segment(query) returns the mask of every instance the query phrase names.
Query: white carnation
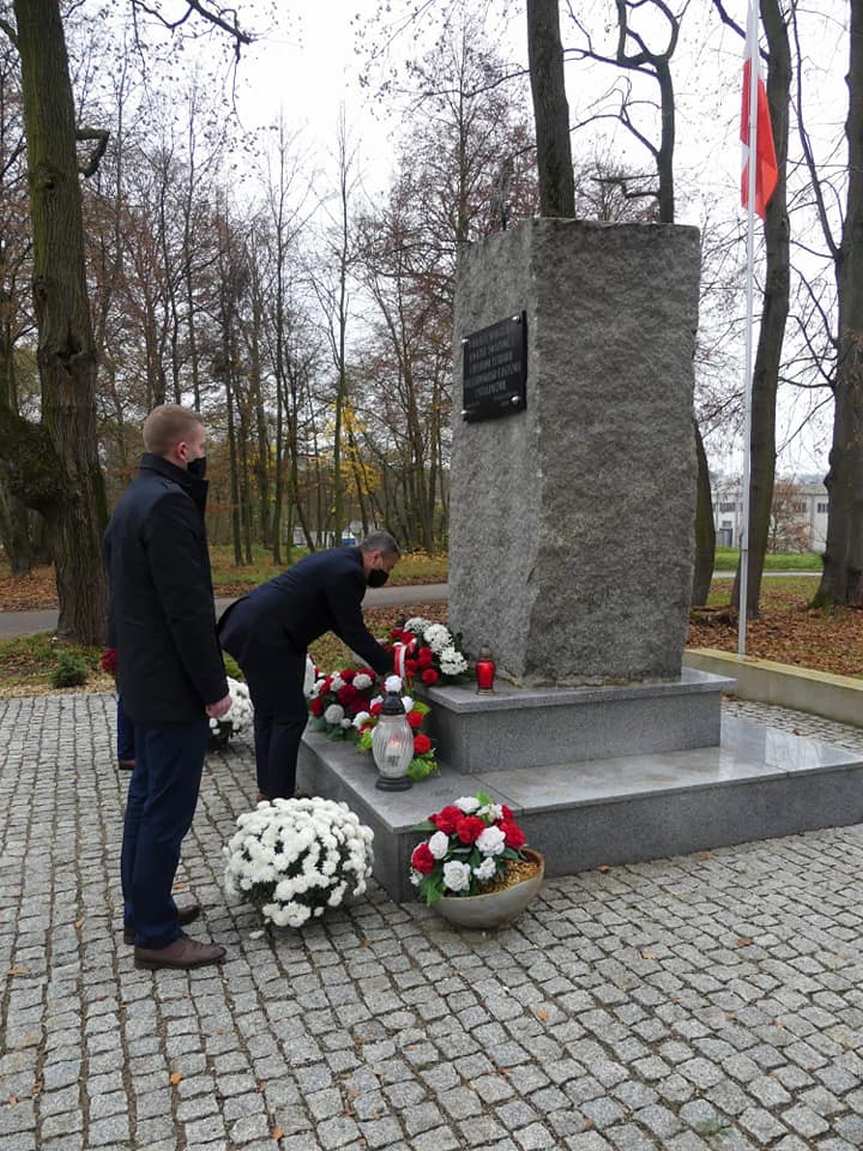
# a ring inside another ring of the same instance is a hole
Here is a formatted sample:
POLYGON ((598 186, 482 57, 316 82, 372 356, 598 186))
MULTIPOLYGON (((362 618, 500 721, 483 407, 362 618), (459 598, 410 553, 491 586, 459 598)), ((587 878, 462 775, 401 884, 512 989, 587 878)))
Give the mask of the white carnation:
POLYGON ((436 860, 444 859, 449 849, 449 838, 447 834, 441 831, 436 831, 430 838, 428 842, 429 850, 436 860))
POLYGON ((453 646, 449 646, 442 651, 440 655, 440 667, 443 674, 453 676, 463 674, 468 668, 468 663, 464 656, 453 646))
POLYGON ((465 890, 469 887, 471 875, 471 869, 469 865, 454 859, 444 864, 443 869, 444 886, 454 892, 465 890))
POLYGON ((386 678, 384 686, 386 692, 400 694, 402 687, 402 681, 400 677, 396 675, 391 675, 386 678))
POLYGON ((332 704, 324 711, 324 718, 327 723, 333 725, 340 724, 344 716, 344 709, 338 704, 332 704))
POLYGON ((486 855, 493 856, 497 855, 503 852, 505 848, 505 833, 498 827, 491 826, 485 829, 480 835, 476 841, 476 846, 481 853, 486 855))
POLYGON ((469 797, 465 796, 456 800, 454 805, 466 814, 470 815, 477 811, 480 807, 480 802, 474 797, 469 797))
POLYGON ((371 719, 370 713, 367 711, 362 711, 355 716, 353 720, 353 726, 357 731, 361 730, 362 726, 371 719))
POLYGON ((345 684, 345 682, 338 673, 334 673, 331 679, 331 691, 336 692, 342 688, 345 684))
POLYGON ((503 819, 503 807, 495 803, 491 803, 481 807, 477 814, 481 817, 485 817, 490 823, 495 823, 503 819))
POLYGON ((371 687, 373 682, 372 678, 368 675, 364 673, 360 673, 354 677, 353 684, 358 691, 364 691, 371 687))
POLYGON ((497 866, 494 857, 489 854, 482 862, 479 866, 474 868, 474 874, 480 882, 486 882, 496 875, 497 866))
POLYGON ((349 730, 353 725, 352 720, 346 717, 341 720, 341 727, 345 730, 349 730))
POLYGON ((444 625, 438 624, 433 624, 424 630, 423 637, 427 645, 431 648, 434 653, 439 655, 452 645, 452 638, 450 632, 444 625))
POLYGON ((402 703, 406 714, 412 711, 414 706, 415 701, 412 697, 408 696, 402 696, 402 703))
POLYGON ((433 622, 423 617, 412 617, 405 622, 403 630, 409 631, 418 636, 422 636, 427 628, 431 626, 433 622))

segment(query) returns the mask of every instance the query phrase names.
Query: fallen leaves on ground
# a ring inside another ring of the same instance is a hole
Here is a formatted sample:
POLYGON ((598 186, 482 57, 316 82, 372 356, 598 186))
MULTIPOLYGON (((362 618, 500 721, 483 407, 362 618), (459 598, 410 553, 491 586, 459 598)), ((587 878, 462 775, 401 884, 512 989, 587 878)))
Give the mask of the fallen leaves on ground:
MULTIPOLYGON (((447 624, 447 602, 430 603, 368 609, 363 613, 366 625, 373 635, 379 638, 387 637, 390 630, 407 618, 414 616, 422 616, 435 622, 447 624)), ((356 664, 356 659, 339 639, 329 632, 311 645, 310 654, 317 667, 326 672, 342 667, 356 664)))
POLYGON ((0 562, 0 612, 42 610, 56 608, 57 604, 56 586, 53 567, 47 566, 34 568, 31 573, 23 576, 12 576, 6 562, 0 562))
POLYGON ((177 1086, 183 1080, 183 1076, 180 1072, 176 1071, 170 1074, 169 1078, 169 1082, 171 1086, 177 1086))
MULTIPOLYGON (((808 605, 818 586, 817 577, 765 579, 763 587, 760 618, 749 621, 747 628, 747 654, 769 660, 852 677, 863 677, 863 611, 851 608, 811 609, 808 605)), ((734 613, 721 611, 722 604, 728 605, 732 582, 727 581, 711 594, 711 604, 718 611, 704 613, 706 618, 696 618, 690 623, 688 646, 733 651, 737 650, 737 621, 734 613)))

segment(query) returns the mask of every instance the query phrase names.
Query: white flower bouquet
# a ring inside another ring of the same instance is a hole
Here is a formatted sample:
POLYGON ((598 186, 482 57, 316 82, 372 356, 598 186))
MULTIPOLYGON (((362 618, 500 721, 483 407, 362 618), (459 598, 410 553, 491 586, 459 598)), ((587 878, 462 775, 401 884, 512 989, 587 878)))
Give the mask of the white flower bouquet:
POLYGON ((231 705, 227 713, 220 719, 209 718, 210 738, 210 748, 224 748, 231 738, 247 730, 252 723, 254 711, 248 687, 245 683, 227 676, 231 705))
POLYGON ((238 829, 223 852, 226 858, 225 889, 229 898, 250 902, 260 909, 265 920, 279 926, 301 927, 308 920, 321 917, 327 908, 338 907, 348 893, 363 895, 372 871, 373 830, 363 825, 346 804, 320 798, 303 799, 281 799, 259 803, 256 809, 237 818, 238 829))
POLYGON ((416 679, 426 687, 431 687, 442 681, 457 681, 467 673, 469 664, 459 647, 459 637, 453 635, 445 625, 433 622, 423 617, 410 617, 401 626, 390 630, 390 640, 394 643, 402 643, 408 646, 405 670, 409 681, 416 679))

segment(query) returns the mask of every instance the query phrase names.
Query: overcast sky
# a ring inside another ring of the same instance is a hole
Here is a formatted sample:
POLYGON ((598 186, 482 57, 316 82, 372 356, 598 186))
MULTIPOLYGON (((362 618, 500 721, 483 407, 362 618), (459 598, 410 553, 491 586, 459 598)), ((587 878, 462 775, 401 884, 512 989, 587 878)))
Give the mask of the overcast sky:
MULTIPOLYGON (((358 145, 365 187, 373 192, 384 188, 392 160, 399 117, 387 117, 358 81, 366 62, 357 52, 355 20, 369 18, 377 8, 377 0, 294 0, 289 23, 267 35, 247 53, 241 68, 238 108, 245 127, 255 130, 275 121, 282 106, 290 130, 302 129, 305 144, 324 173, 332 164, 332 145, 341 104, 346 106, 350 130, 358 145)), ((679 222, 700 224, 706 213, 728 217, 738 212, 740 152, 738 136, 742 43, 708 8, 705 0, 693 0, 673 65, 678 114, 675 161, 679 222)), ((803 14, 807 119, 816 145, 824 156, 831 141, 840 135, 848 102, 844 76, 847 65, 847 4, 840 0, 818 0, 817 12, 803 14)), ((619 75, 614 68, 571 62, 566 71, 571 123, 577 123, 598 109, 597 99, 619 75)), ((830 427, 829 408, 784 451, 779 466, 786 472, 824 472, 830 427)), ((623 130, 606 121, 573 136, 575 158, 592 156, 599 134, 611 135, 615 153, 633 167, 649 172, 652 158, 623 130)), ((611 0, 581 0, 573 7, 592 24, 597 48, 614 55, 616 26, 611 0)), ((498 28, 500 11, 510 7, 510 18, 503 23, 503 48, 517 64, 527 63, 523 4, 492 5, 498 28)), ((778 442, 782 442, 801 420, 813 396, 785 391, 780 404, 778 442)), ((739 466, 740 443, 725 438, 710 444, 712 464, 731 471, 739 466)), ((395 58, 417 49, 434 31, 428 20, 399 40, 393 50, 395 58)), ((562 34, 565 47, 575 46, 579 37, 568 16, 566 0, 561 0, 562 34)), ((643 29, 655 44, 660 43, 666 31, 661 21, 643 29)), ((728 11, 745 24, 744 0, 727 0, 728 11)), ((641 95, 654 99, 655 88, 646 80, 641 95)), ((407 0, 392 0, 393 13, 404 11, 407 0)), ((652 131, 652 112, 646 108, 643 126, 652 131)))

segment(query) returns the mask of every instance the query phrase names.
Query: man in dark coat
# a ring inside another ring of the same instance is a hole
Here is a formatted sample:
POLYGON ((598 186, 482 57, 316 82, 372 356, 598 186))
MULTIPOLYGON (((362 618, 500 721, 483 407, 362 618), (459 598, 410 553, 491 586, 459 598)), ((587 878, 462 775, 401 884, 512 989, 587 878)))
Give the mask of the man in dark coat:
POLYGON ((119 501, 105 535, 105 555, 109 581, 111 646, 118 648, 117 680, 124 707, 135 728, 136 763, 129 786, 121 860, 125 938, 135 944, 135 966, 147 968, 189 968, 222 961, 225 948, 192 940, 180 929, 200 912, 195 905, 179 913, 171 894, 182 842, 193 820, 208 741, 208 716, 219 718, 229 710, 230 698, 216 632, 212 582, 204 523, 206 495, 204 429, 197 414, 175 405, 162 405, 151 412, 143 426, 145 450, 138 474, 119 501))
POLYGON ((392 657, 369 633, 363 621, 361 605, 367 586, 382 586, 401 555, 395 540, 386 532, 374 532, 357 547, 339 547, 312 554, 226 609, 219 623, 219 635, 223 648, 237 660, 246 677, 254 707, 256 765, 259 799, 288 798, 294 795, 298 750, 308 715, 303 689, 308 645, 327 631, 332 631, 379 675, 392 671, 392 657))

